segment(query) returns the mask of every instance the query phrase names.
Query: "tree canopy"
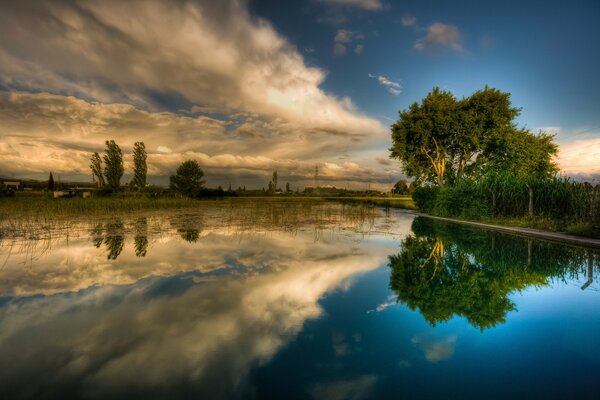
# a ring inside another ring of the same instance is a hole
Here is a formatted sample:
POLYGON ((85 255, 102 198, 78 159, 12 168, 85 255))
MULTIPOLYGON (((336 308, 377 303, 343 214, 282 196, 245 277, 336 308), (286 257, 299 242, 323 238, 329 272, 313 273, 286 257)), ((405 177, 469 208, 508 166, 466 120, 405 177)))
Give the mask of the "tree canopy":
POLYGON ((521 175, 552 176, 556 171, 556 166, 552 159, 558 148, 553 142, 553 135, 542 133, 536 135, 525 129, 518 129, 514 120, 520 114, 520 109, 512 107, 509 94, 486 86, 483 90, 477 91, 470 96, 459 100, 450 92, 441 90, 436 87, 419 103, 415 102, 406 110, 400 111, 398 120, 391 128, 392 144, 390 157, 399 159, 406 174, 417 181, 435 183, 440 186, 454 182, 462 177, 476 177, 491 171, 505 171, 521 175))
POLYGON ((146 187, 147 169, 147 154, 144 142, 135 142, 133 150, 134 170, 134 174, 133 181, 134 185, 138 190, 142 189, 146 187))
POLYGON ((171 189, 181 194, 192 197, 197 196, 203 187, 205 182, 203 178, 204 174, 198 162, 194 160, 186 160, 177 169, 175 175, 170 176, 170 185, 171 189))

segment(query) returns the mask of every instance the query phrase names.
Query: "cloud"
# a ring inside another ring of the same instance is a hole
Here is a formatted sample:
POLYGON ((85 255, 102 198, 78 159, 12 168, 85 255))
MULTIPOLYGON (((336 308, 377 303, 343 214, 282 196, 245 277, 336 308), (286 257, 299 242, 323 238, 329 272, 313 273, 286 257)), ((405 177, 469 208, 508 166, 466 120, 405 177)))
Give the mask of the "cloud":
POLYGON ((333 52, 335 56, 342 56, 346 54, 347 50, 346 46, 344 44, 340 43, 335 43, 334 45, 333 52))
POLYGON ((575 176, 582 180, 592 180, 596 183, 600 183, 600 148, 600 136, 595 138, 581 139, 561 144, 559 148, 558 157, 558 163, 561 172, 568 175, 575 176))
MULTIPOLYGON (((341 56, 346 54, 348 48, 352 43, 356 41, 360 41, 364 39, 364 35, 359 33, 354 32, 346 29, 337 29, 334 39, 334 47, 333 52, 335 56, 341 56)), ((362 54, 365 46, 361 43, 357 43, 354 47, 353 52, 356 54, 362 54)))
POLYGON ((379 84, 386 87, 391 94, 395 95, 399 95, 401 92, 401 84, 398 82, 393 81, 386 77, 381 75, 368 74, 369 77, 375 79, 379 82, 379 84))
POLYGON ((404 14, 401 20, 402 25, 406 27, 412 26, 416 23, 417 19, 413 15, 409 14, 404 14))
POLYGON ((334 40, 335 42, 340 43, 349 43, 352 39, 354 35, 355 34, 351 31, 343 29, 339 29, 336 33, 334 40))
POLYGON ((457 337, 453 335, 448 336, 440 340, 435 340, 426 335, 415 335, 411 340, 412 343, 416 345, 424 351, 425 357, 429 362, 434 363, 450 359, 454 354, 457 337))
POLYGON ((428 27, 426 36, 416 41, 413 48, 420 52, 432 52, 444 49, 449 49, 457 52, 461 52, 464 50, 461 42, 461 34, 456 26, 439 23, 434 23, 428 27))
POLYGON ((397 299, 397 295, 391 293, 383 303, 378 304, 376 308, 372 310, 367 311, 367 315, 368 314, 375 312, 381 312, 392 306, 396 305, 398 303, 397 299))
POLYGON ((383 5, 380 0, 319 0, 323 3, 338 6, 354 7, 365 10, 373 11, 382 9, 383 5))
POLYGON ((366 133, 381 130, 378 122, 357 112, 349 102, 324 92, 320 87, 326 76, 321 69, 307 66, 301 53, 275 30, 268 21, 249 15, 246 1, 236 0, 187 2, 183 1, 112 2, 26 1, 17 3, 3 3, 0 15, 0 85, 11 90, 44 91, 106 103, 128 103, 145 109, 160 110, 165 102, 218 109, 223 113, 242 112, 283 119, 306 126, 366 133))
POLYGON ((373 162, 371 136, 331 129, 318 129, 277 118, 270 118, 247 114, 236 114, 217 119, 204 115, 181 115, 169 112, 153 112, 139 109, 131 105, 93 103, 77 98, 44 93, 0 92, 0 138, 0 169, 5 173, 13 173, 21 177, 36 177, 44 180, 50 171, 61 174, 63 179, 89 179, 89 157, 93 151, 102 152, 105 139, 114 139, 124 150, 126 175, 131 171, 131 149, 135 141, 144 141, 148 150, 148 164, 151 177, 170 175, 185 159, 197 159, 205 170, 209 185, 242 182, 250 188, 263 186, 274 169, 283 177, 299 185, 314 185, 313 177, 315 165, 320 165, 322 184, 342 181, 343 185, 362 182, 394 182, 396 172, 383 171, 373 162), (355 155, 353 163, 340 158, 351 152, 355 155))

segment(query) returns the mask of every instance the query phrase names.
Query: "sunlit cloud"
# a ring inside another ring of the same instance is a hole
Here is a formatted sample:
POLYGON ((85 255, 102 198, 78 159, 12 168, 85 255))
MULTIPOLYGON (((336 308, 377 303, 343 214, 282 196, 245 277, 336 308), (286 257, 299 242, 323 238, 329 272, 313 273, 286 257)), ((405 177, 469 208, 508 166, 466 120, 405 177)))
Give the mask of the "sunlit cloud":
POLYGON ((420 52, 431 52, 443 49, 449 49, 458 52, 462 52, 463 50, 461 35, 457 27, 453 25, 449 25, 441 23, 433 23, 428 27, 426 36, 417 40, 414 45, 415 49, 420 52))
MULTIPOLYGON (((256 186, 256 181, 266 180, 273 170, 279 170, 282 176, 293 177, 296 182, 305 180, 312 185, 315 165, 322 165, 322 178, 327 181, 392 182, 390 174, 380 169, 365 156, 365 160, 352 162, 340 159, 340 155, 364 153, 373 137, 330 129, 319 129, 277 118, 270 118, 247 114, 233 114, 221 120, 204 115, 187 116, 168 112, 145 111, 128 104, 113 104, 93 103, 72 97, 44 93, 0 92, 0 136, 4 137, 0 150, 0 167, 4 172, 43 178, 51 171, 67 176, 89 177, 89 157, 93 151, 102 151, 105 139, 114 139, 124 149, 126 172, 131 170, 131 149, 135 141, 144 141, 149 153, 148 163, 150 176, 166 176, 172 173, 181 162, 187 159, 198 159, 212 183, 223 184, 216 178, 242 181, 235 176, 245 175, 248 185, 256 186)), ((386 137, 381 132, 379 141, 386 137)))
POLYGON ((600 137, 575 140, 561 144, 559 148, 558 159, 559 168, 564 174, 577 176, 583 180, 588 180, 592 179, 595 183, 600 183, 600 137))

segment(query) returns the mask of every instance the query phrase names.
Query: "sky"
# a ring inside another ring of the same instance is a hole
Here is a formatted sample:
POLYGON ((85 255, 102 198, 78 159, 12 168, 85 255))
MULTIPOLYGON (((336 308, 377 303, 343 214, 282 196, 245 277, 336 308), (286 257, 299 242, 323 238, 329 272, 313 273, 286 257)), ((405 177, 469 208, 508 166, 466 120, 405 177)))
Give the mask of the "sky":
POLYGON ((558 160, 561 174, 600 183, 600 80, 597 72, 600 59, 600 1, 515 1, 317 0, 123 1, 25 0, 17 2, 0 1, 0 176, 46 179, 51 170, 56 178, 92 181, 88 158, 95 151, 102 152, 106 139, 114 139, 125 152, 125 182, 131 178, 133 143, 143 140, 148 150, 149 182, 165 185, 181 161, 196 159, 204 169, 208 186, 264 188, 275 170, 282 186, 289 181, 292 188, 317 185, 388 190, 403 175, 398 161, 389 158, 390 126, 398 117, 398 112, 424 97, 436 85, 462 98, 488 85, 510 93, 513 105, 523 109, 516 123, 531 130, 554 133, 560 148, 558 160))

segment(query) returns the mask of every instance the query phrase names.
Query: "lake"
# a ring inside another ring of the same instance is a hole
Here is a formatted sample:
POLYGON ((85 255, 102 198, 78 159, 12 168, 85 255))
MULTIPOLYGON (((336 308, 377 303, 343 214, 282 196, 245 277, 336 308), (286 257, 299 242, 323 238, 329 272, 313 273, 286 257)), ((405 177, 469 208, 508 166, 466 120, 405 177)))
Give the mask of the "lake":
POLYGON ((240 200, 199 203, 198 209, 169 212, 144 213, 101 219, 3 224, 0 239, 0 399, 41 398, 360 399, 469 399, 598 398, 600 366, 600 254, 591 250, 513 236, 424 218, 403 211, 317 202, 240 200))

